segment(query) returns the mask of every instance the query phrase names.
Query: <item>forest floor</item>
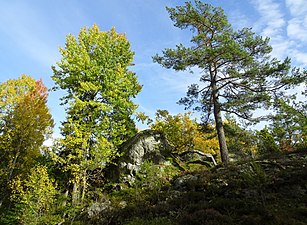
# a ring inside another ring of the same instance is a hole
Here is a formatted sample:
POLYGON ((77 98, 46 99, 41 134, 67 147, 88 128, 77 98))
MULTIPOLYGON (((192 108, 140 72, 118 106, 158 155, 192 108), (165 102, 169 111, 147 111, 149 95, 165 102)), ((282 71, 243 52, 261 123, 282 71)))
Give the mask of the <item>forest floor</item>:
MULTIPOLYGON (((138 190, 134 188, 129 197, 121 191, 121 199, 125 199, 124 207, 119 207, 111 213, 108 220, 98 224, 156 225, 154 224, 165 225, 177 224, 184 225, 208 225, 233 224, 237 225, 270 224, 299 225, 307 224, 307 151, 301 152, 273 155, 251 160, 232 163, 226 166, 218 166, 208 170, 198 170, 191 172, 184 172, 172 179, 168 185, 144 188, 138 190)), ((118 201, 119 206, 122 202, 118 201)))

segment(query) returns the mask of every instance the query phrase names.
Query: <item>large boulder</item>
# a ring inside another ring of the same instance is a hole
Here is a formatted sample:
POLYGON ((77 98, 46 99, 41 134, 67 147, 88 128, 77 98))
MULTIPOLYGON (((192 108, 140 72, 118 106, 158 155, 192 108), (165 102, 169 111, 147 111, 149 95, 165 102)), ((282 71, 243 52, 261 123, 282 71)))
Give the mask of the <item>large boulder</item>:
POLYGON ((106 178, 115 182, 131 184, 135 181, 136 175, 141 169, 144 162, 149 162, 155 165, 161 165, 161 168, 172 164, 182 170, 185 169, 180 165, 197 164, 208 166, 216 166, 216 162, 213 155, 201 152, 202 151, 192 150, 180 153, 173 153, 170 145, 163 133, 153 130, 148 129, 139 132, 133 137, 122 145, 120 149, 121 156, 118 158, 116 162, 108 167, 106 173, 106 178))
POLYGON ((186 163, 189 164, 196 164, 209 165, 216 166, 217 164, 215 159, 216 155, 213 155, 209 153, 205 153, 197 150, 188 150, 190 151, 186 151, 179 154, 179 157, 181 161, 186 163))
POLYGON ((122 156, 118 158, 117 165, 110 168, 111 176, 113 180, 121 182, 125 182, 129 183, 133 182, 136 174, 141 168, 142 164, 147 161, 151 162, 156 165, 162 164, 166 163, 167 159, 171 156, 171 148, 166 138, 160 131, 148 130, 141 131, 121 146, 120 151, 122 154, 122 156))

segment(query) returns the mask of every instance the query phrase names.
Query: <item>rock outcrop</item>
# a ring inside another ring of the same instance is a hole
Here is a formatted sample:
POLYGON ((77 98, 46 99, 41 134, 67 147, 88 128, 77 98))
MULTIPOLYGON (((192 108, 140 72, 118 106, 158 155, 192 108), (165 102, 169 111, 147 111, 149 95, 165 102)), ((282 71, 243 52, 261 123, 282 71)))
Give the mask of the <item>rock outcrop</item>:
POLYGON ((122 156, 118 158, 117 162, 117 166, 113 166, 110 171, 112 173, 111 176, 113 180, 123 182, 133 182, 136 174, 140 169, 142 164, 147 161, 149 161, 157 165, 165 163, 167 160, 167 158, 171 156, 171 148, 167 140, 164 135, 160 132, 152 130, 143 130, 137 134, 132 138, 123 144, 120 149, 122 156))
POLYGON ((144 162, 150 162, 156 165, 168 165, 172 164, 182 170, 185 169, 181 165, 198 164, 211 167, 217 165, 213 155, 201 152, 202 151, 192 150, 180 153, 173 153, 172 148, 163 133, 149 129, 141 131, 121 146, 120 151, 122 155, 118 158, 116 164, 108 167, 107 178, 117 182, 131 184, 134 182, 136 174, 141 168, 144 162))
POLYGON ((205 153, 197 150, 189 150, 191 151, 186 151, 179 154, 179 156, 180 160, 186 163, 191 164, 202 164, 206 165, 206 161, 208 163, 210 163, 214 166, 218 165, 217 164, 215 158, 213 158, 217 155, 213 155, 209 153, 205 153))

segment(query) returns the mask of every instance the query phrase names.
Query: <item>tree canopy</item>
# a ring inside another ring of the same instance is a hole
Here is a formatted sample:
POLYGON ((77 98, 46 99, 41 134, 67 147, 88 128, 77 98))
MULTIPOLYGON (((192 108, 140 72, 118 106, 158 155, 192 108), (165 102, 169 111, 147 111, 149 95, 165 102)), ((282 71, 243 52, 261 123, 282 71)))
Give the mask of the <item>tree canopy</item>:
POLYGON ((93 169, 98 167, 102 168, 116 156, 118 146, 130 137, 136 132, 135 124, 131 117, 137 108, 137 105, 133 103, 132 99, 140 92, 141 88, 136 75, 128 69, 132 64, 134 54, 130 48, 130 44, 125 35, 117 33, 113 27, 110 31, 104 32, 100 31, 96 24, 91 28, 82 28, 77 37, 69 34, 66 38, 66 43, 64 48, 59 48, 62 58, 53 69, 54 73, 52 77, 56 84, 55 89, 59 88, 64 90, 68 93, 62 99, 64 105, 67 105, 67 118, 62 124, 62 133, 64 137, 61 142, 63 146, 61 155, 65 170, 70 171, 74 185, 73 195, 83 192, 81 196, 72 196, 73 200, 83 198, 85 193, 87 176, 87 170, 91 168, 93 169))
POLYGON ((209 153, 216 154, 218 150, 218 142, 215 133, 213 132, 213 128, 209 124, 205 127, 190 118, 191 113, 187 113, 174 115, 170 115, 167 110, 158 110, 156 114, 156 118, 153 124, 149 127, 154 130, 158 130, 164 134, 172 147, 174 149, 174 153, 181 153, 187 151, 197 150, 201 151, 205 153, 209 153))
POLYGON ((45 140, 52 131, 53 125, 53 120, 47 105, 47 89, 44 85, 41 80, 36 81, 28 75, 22 75, 17 79, 13 80, 9 80, 0 84, 0 164, 0 183, 1 191, 0 208, 2 201, 8 200, 8 196, 10 192, 9 184, 16 176, 25 177, 31 168, 35 165, 36 161, 41 154, 40 151, 45 140))
POLYGON ((32 165, 34 159, 40 155, 40 149, 48 134, 51 133, 53 126, 53 121, 46 103, 47 101, 47 89, 44 85, 41 80, 36 81, 28 75, 22 75, 21 77, 15 80, 9 80, 6 82, 0 84, 0 102, 1 128, 0 132, 1 164, 6 171, 8 180, 10 180, 16 171, 21 171, 29 169, 28 165, 32 165))
POLYGON ((46 138, 51 136, 54 122, 47 104, 48 90, 42 81, 23 74, 17 79, 10 79, 0 84, 0 224, 205 224, 262 224, 268 221, 272 224, 300 224, 306 220, 306 187, 307 113, 307 73, 305 69, 292 68, 290 58, 280 60, 271 56, 272 49, 268 38, 257 35, 251 28, 233 29, 222 8, 196 0, 177 7, 166 7, 171 19, 177 27, 191 32, 191 43, 168 48, 152 58, 165 68, 199 74, 200 81, 188 87, 187 95, 178 101, 187 108, 200 112, 202 121, 189 112, 174 115, 166 110, 157 110, 155 118, 150 118, 143 112, 136 112, 138 107, 134 100, 142 88, 136 74, 132 71, 134 53, 125 34, 119 33, 114 28, 102 32, 97 25, 81 28, 77 35, 67 34, 65 45, 59 48, 61 57, 52 68, 54 85, 52 91, 62 90, 61 104, 65 107, 66 116, 60 125, 61 138, 53 139, 50 146, 43 145, 46 138), (138 133, 136 120, 147 124, 151 130, 138 133), (248 126, 267 118, 265 129, 248 126), (268 114, 254 118, 254 111, 260 109, 268 114))
POLYGON ((174 8, 166 7, 175 26, 182 29, 190 28, 194 35, 191 40, 192 45, 187 47, 182 44, 177 45, 174 49, 167 48, 163 51, 162 56, 156 55, 153 59, 164 67, 176 70, 185 70, 197 67, 201 69, 201 74, 200 83, 190 85, 187 93, 187 97, 181 99, 179 103, 183 104, 188 108, 193 106, 195 110, 203 112, 203 118, 208 120, 213 113, 219 140, 221 156, 224 163, 228 161, 228 153, 222 121, 222 112, 230 113, 244 119, 252 120, 252 112, 261 107, 267 107, 273 95, 282 95, 281 88, 286 89, 302 81, 302 74, 300 70, 296 69, 290 71, 291 67, 289 57, 282 61, 270 56, 272 49, 269 43, 269 38, 264 38, 256 34, 249 28, 245 28, 235 31, 230 25, 222 8, 213 6, 197 0, 193 3, 187 1, 184 6, 178 6, 174 8))

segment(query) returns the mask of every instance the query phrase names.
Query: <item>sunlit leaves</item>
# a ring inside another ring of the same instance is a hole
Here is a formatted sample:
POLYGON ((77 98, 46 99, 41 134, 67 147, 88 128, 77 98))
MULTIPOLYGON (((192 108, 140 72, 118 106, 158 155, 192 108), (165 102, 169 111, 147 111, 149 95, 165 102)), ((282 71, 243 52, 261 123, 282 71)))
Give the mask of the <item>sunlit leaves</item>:
MULTIPOLYGON (((47 105, 47 89, 41 80, 36 81, 28 75, 23 75, 15 80, 9 80, 0 84, 0 171, 0 200, 5 210, 10 210, 10 208, 17 205, 12 204, 9 198, 12 190, 8 187, 14 179, 18 184, 17 180, 22 183, 29 174, 31 170, 37 163, 38 159, 41 155, 41 151, 43 144, 47 137, 51 134, 53 126, 53 121, 47 105)), ((25 222, 20 221, 21 224, 30 224, 25 222)))
POLYGON ((208 153, 216 154, 219 149, 219 145, 213 128, 209 126, 204 129, 194 120, 190 118, 191 114, 189 113, 174 115, 170 115, 168 111, 164 110, 158 110, 156 114, 156 118, 155 122, 151 125, 151 129, 161 131, 166 137, 175 152, 179 153, 181 152, 193 150, 199 150, 208 153))
MULTIPOLYGON (((19 207, 18 223, 23 224, 44 224, 45 222, 52 223, 55 221, 51 221, 51 216, 45 218, 54 206, 55 199, 57 194, 55 182, 49 177, 46 167, 42 166, 38 166, 30 169, 28 176, 24 179, 20 179, 20 177, 16 177, 11 184, 10 187, 12 190, 11 200, 19 207), (44 222, 42 221, 47 220, 44 222)), ((60 218, 55 217, 52 219, 57 219, 57 222, 60 222, 60 218)))
MULTIPOLYGON (((53 68, 53 75, 52 77, 56 84, 55 89, 59 88, 65 90, 67 94, 62 99, 62 104, 67 105, 66 111, 67 113, 66 121, 63 122, 61 130, 64 137, 60 142, 62 146, 58 156, 67 160, 62 161, 62 169, 67 172, 71 173, 71 182, 74 183, 74 190, 82 191, 84 195, 87 185, 87 171, 96 168, 102 168, 114 158, 118 155, 117 151, 118 147, 136 132, 136 128, 131 116, 137 108, 137 105, 133 103, 132 99, 140 92, 141 88, 136 76, 129 68, 132 63, 134 54, 130 48, 130 44, 125 35, 117 33, 113 27, 110 31, 104 32, 100 31, 97 24, 90 28, 83 27, 77 36, 69 35, 66 38, 66 42, 65 47, 59 49, 62 56, 61 60, 53 68)), ((74 191, 73 195, 78 193, 74 191)))
POLYGON ((47 89, 44 85, 41 80, 36 81, 29 76, 23 75, 16 80, 9 80, 0 85, 1 95, 1 110, 1 118, 0 116, 2 126, 0 136, 0 148, 8 180, 15 174, 15 170, 20 172, 28 170, 33 165, 34 161, 40 154, 40 149, 48 134, 50 134, 53 126, 53 121, 47 105, 47 89))

